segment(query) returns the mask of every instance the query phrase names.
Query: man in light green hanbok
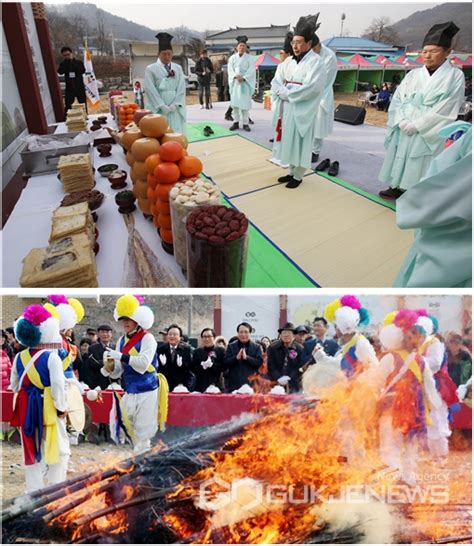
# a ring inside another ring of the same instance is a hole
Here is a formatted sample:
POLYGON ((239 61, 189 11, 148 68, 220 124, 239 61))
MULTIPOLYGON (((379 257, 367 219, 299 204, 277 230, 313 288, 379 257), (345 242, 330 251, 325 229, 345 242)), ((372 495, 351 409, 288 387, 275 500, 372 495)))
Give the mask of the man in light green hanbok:
POLYGON ((397 223, 399 227, 407 229, 415 228, 415 241, 395 280, 394 287, 461 288, 472 287, 472 126, 465 122, 456 122, 440 130, 440 137, 443 141, 449 136, 448 143, 453 143, 433 160, 426 176, 416 184, 397 201, 397 223), (459 137, 453 142, 453 137, 459 137))
POLYGON ((292 189, 296 188, 301 184, 306 169, 311 168, 311 162, 313 139, 316 113, 325 88, 326 80, 326 72, 323 62, 319 56, 312 51, 312 41, 316 26, 318 15, 300 18, 294 30, 292 45, 295 55, 286 59, 279 75, 275 77, 272 83, 272 88, 281 101, 281 113, 277 129, 276 142, 281 141, 280 148, 274 151, 274 155, 283 164, 289 164, 289 174, 279 178, 278 182, 286 184, 286 188, 292 189))
POLYGON ((157 62, 146 67, 145 74, 145 107, 155 113, 163 114, 167 119, 168 123, 175 133, 186 134, 186 85, 183 71, 180 65, 175 63, 171 62, 173 53, 171 43, 173 36, 167 33, 158 33, 156 36, 159 42, 159 54, 157 62))
POLYGON ((464 76, 461 70, 451 65, 448 59, 451 49, 452 39, 459 29, 453 22, 434 25, 429 31, 423 42, 422 56, 425 66, 408 73, 394 94, 389 107, 388 127, 385 142, 387 153, 379 175, 380 180, 389 184, 389 188, 378 194, 387 199, 396 199, 420 180, 426 173, 431 162, 443 149, 443 140, 438 136, 441 129, 456 120, 464 97, 464 76))
POLYGON ((229 129, 233 131, 239 129, 239 122, 241 122, 244 130, 250 133, 249 120, 249 111, 251 108, 251 100, 254 93, 256 80, 256 71, 255 64, 251 57, 247 52, 247 44, 248 38, 245 36, 240 36, 236 38, 238 43, 236 53, 229 58, 228 67, 228 74, 230 98, 230 102, 235 120, 233 124, 229 129))

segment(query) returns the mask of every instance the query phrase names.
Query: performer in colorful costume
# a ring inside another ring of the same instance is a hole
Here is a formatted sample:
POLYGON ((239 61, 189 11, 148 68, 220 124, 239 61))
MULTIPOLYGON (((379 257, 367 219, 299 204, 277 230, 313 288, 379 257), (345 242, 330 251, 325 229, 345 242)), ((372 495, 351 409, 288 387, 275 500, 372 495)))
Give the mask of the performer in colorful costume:
POLYGON ((419 314, 414 310, 403 309, 391 313, 385 317, 384 326, 380 333, 380 340, 387 353, 381 360, 378 370, 379 385, 381 389, 381 396, 379 402, 379 435, 381 460, 390 468, 398 471, 400 479, 411 486, 417 482, 415 474, 418 454, 418 443, 425 435, 430 419, 430 408, 440 403, 432 375, 419 350, 426 339, 426 331, 418 322, 419 314))
POLYGON ((431 408, 431 423, 427 429, 428 448, 431 454, 440 463, 444 463, 449 453, 448 437, 452 434, 449 423, 452 418, 452 413, 460 409, 456 386, 448 373, 448 356, 445 344, 436 337, 438 329, 438 322, 436 318, 427 314, 426 310, 418 310, 419 315, 418 323, 426 330, 427 336, 420 350, 420 354, 422 355, 434 378, 440 401, 437 407, 431 408))
POLYGON ((156 353, 157 343, 153 335, 147 331, 153 325, 154 315, 151 309, 145 305, 142 296, 124 295, 117 300, 114 312, 115 321, 120 321, 125 333, 118 341, 115 350, 107 349, 103 358, 115 361, 111 369, 105 364, 101 371, 106 376, 110 376, 113 380, 121 377, 125 394, 122 398, 118 412, 123 412, 123 417, 127 432, 133 443, 135 453, 140 453, 150 448, 150 440, 157 432, 159 416, 158 411, 160 401, 165 407, 159 409, 163 412, 167 406, 167 383, 162 375, 157 376, 158 362, 156 353))
POLYGON ((16 355, 12 368, 10 380, 13 392, 18 393, 15 401, 11 425, 20 427, 24 459, 26 484, 26 492, 30 493, 46 486, 66 480, 67 467, 70 451, 66 428, 65 419, 67 407, 64 372, 58 352, 61 346, 61 337, 59 331, 59 316, 55 316, 41 305, 27 306, 15 325, 15 335, 19 342, 27 348, 16 355))

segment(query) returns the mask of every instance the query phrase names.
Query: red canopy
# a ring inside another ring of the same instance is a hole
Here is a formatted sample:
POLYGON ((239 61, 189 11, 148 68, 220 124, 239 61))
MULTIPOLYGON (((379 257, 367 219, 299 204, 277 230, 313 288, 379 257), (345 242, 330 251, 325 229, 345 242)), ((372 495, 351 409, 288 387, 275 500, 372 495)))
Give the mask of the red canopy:
POLYGON ((348 62, 351 64, 356 64, 360 66, 373 66, 378 64, 365 58, 359 54, 356 54, 349 58, 348 62))

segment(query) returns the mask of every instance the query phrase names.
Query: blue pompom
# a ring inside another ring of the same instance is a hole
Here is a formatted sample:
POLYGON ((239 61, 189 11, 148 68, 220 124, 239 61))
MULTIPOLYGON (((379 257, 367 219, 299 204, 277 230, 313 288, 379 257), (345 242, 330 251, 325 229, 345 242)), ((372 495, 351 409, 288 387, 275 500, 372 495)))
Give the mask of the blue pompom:
POLYGON ((360 318, 359 325, 362 326, 366 326, 368 325, 370 321, 370 317, 369 313, 366 308, 361 307, 359 310, 359 314, 360 318))
POLYGON ((433 324, 433 334, 434 334, 438 333, 439 329, 439 322, 437 318, 431 315, 429 317, 433 324))
POLYGON ((37 346, 40 342, 41 338, 41 332, 39 328, 25 319, 22 318, 18 320, 15 326, 15 335, 17 339, 23 346, 28 347, 33 347, 37 346))

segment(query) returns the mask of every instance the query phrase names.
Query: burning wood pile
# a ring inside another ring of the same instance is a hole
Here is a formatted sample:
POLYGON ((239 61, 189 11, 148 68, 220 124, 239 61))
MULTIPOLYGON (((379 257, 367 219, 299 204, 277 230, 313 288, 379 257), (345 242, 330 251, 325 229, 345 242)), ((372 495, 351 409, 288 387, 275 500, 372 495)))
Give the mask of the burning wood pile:
POLYGON ((109 468, 76 477, 62 484, 44 489, 30 496, 16 498, 2 513, 4 543, 26 542, 119 543, 323 543, 393 542, 393 516, 387 504, 373 498, 351 503, 346 498, 333 504, 327 500, 339 495, 344 486, 364 486, 370 483, 376 490, 385 484, 386 477, 380 474, 380 464, 375 447, 375 427, 371 425, 372 402, 369 397, 351 397, 351 393, 342 388, 334 388, 322 402, 306 400, 268 409, 264 415, 245 414, 230 422, 201 431, 167 446, 159 446, 140 456, 123 461, 109 468), (350 433, 343 427, 351 421, 350 433))

